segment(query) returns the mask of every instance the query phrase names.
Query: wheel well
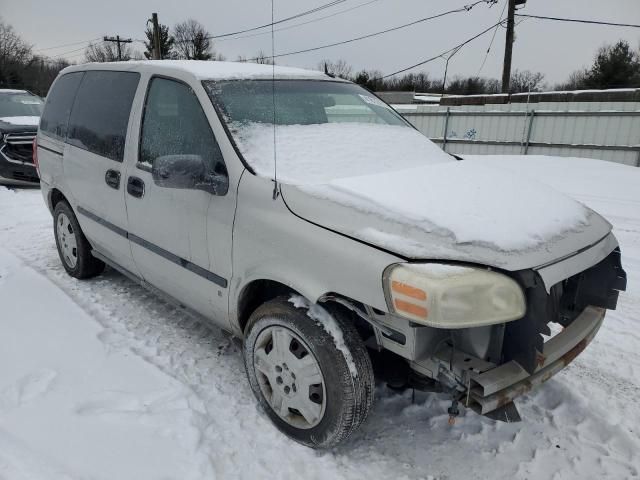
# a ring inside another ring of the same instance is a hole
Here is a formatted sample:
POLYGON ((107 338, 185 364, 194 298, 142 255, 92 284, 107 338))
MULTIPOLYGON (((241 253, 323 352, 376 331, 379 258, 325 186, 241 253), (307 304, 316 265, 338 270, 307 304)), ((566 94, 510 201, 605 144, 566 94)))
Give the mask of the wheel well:
MULTIPOLYGON (((244 288, 239 298, 238 305, 238 324, 243 333, 251 315, 259 306, 268 301, 283 295, 299 295, 299 292, 284 284, 270 280, 257 280, 252 282, 244 288)), ((343 298, 348 302, 353 304, 362 310, 365 308, 359 303, 333 293, 333 295, 324 295, 325 301, 319 301, 328 309, 341 312, 345 317, 351 319, 360 337, 365 341, 374 334, 373 329, 370 324, 363 320, 351 309, 346 307, 344 303, 331 299, 332 296, 343 298)))
POLYGON ((61 201, 66 201, 68 202, 65 196, 57 189, 53 189, 50 194, 50 200, 51 210, 53 211, 58 203, 61 201))
POLYGON ((238 302, 238 325, 243 332, 252 313, 262 304, 279 296, 290 294, 298 294, 295 290, 288 286, 273 280, 256 280, 245 286, 240 296, 238 302))

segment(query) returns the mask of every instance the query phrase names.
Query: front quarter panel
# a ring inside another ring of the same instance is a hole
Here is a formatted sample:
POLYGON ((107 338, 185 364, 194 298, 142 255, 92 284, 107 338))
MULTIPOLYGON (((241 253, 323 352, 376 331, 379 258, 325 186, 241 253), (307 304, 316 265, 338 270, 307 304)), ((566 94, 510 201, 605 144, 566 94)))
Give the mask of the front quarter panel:
POLYGON ((381 310, 387 311, 382 282, 382 273, 389 264, 400 261, 400 258, 303 220, 289 211, 281 196, 272 200, 273 184, 272 180, 245 173, 240 183, 234 231, 233 248, 234 276, 230 285, 230 312, 234 328, 238 331, 237 312, 238 299, 244 287, 256 280, 272 280, 287 285, 312 301, 316 301, 326 293, 337 293, 381 310))

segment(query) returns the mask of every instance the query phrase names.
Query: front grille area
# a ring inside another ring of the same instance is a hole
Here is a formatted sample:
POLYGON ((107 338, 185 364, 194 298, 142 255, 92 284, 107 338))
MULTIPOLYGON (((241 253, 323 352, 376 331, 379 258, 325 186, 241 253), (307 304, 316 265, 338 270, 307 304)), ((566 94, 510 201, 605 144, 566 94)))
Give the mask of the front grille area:
POLYGON ((507 323, 504 334, 503 351, 503 361, 516 360, 530 375, 534 372, 539 358, 537 353, 543 351, 544 335, 550 335, 549 322, 557 323, 565 327, 572 323, 577 316, 589 305, 609 309, 615 309, 619 292, 626 290, 626 274, 621 265, 620 250, 618 247, 607 257, 596 265, 553 286, 548 295, 542 280, 537 273, 530 271, 517 272, 516 277, 524 288, 527 301, 527 313, 522 319, 507 323))
POLYGON ((34 183, 38 183, 39 179, 36 175, 27 173, 20 171, 12 171, 11 174, 14 180, 16 180, 34 183))
POLYGON ((19 163, 28 163, 33 164, 32 142, 37 133, 33 132, 26 132, 24 133, 11 133, 5 135, 3 144, 0 148, 0 152, 6 160, 19 163))

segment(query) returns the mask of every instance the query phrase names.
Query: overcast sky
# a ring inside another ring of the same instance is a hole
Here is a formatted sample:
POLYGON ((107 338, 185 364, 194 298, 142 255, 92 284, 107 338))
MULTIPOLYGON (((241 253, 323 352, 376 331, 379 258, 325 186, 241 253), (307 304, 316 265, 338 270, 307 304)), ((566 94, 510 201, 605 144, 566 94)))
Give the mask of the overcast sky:
MULTIPOLYGON (((37 49, 118 34, 136 39, 144 38, 145 23, 153 11, 157 12, 161 23, 171 25, 190 17, 197 19, 214 35, 268 23, 272 17, 270 0, 221 1, 211 0, 113 0, 107 1, 75 0, 0 0, 0 15, 37 49)), ((459 13, 366 40, 313 52, 278 59, 278 63, 303 67, 314 67, 323 59, 344 59, 357 68, 378 69, 387 74, 430 57, 450 48, 497 22, 506 0, 501 0, 491 8, 481 4, 468 13, 459 13)), ((598 46, 625 38, 637 49, 640 43, 640 29, 571 24, 528 19, 516 27, 513 68, 542 71, 550 83, 562 81, 574 70, 589 65, 598 46)), ((276 54, 343 40, 381 30, 464 5, 466 0, 377 0, 370 4, 336 16, 276 33, 276 54)), ((640 23, 640 0, 529 0, 522 13, 634 23, 640 23)), ((477 75, 491 39, 490 33, 465 47, 450 63, 450 75, 477 75)), ((251 57, 261 50, 270 52, 270 34, 216 42, 215 48, 231 60, 242 54, 251 57)), ((500 78, 501 74, 505 30, 500 28, 481 75, 500 78)), ((323 4, 329 0, 275 0, 276 20, 323 4)), ((347 0, 341 4, 313 15, 279 25, 280 28, 350 8, 371 0, 347 0)), ((38 52, 51 55, 64 54, 72 61, 82 60, 82 44, 38 52)), ((445 62, 440 60, 421 67, 435 77, 442 77, 445 62)), ((136 43, 135 48, 143 50, 142 44, 136 43)))

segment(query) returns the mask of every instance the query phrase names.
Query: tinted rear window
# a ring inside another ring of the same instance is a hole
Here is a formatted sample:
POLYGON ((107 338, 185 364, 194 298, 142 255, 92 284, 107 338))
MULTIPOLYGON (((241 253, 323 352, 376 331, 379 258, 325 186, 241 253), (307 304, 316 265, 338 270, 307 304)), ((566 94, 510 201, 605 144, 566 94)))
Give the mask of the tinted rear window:
POLYGON ((96 71, 87 71, 78 90, 69 123, 68 143, 96 154, 118 161, 122 161, 123 157, 128 123, 133 99, 139 82, 140 74, 132 72, 96 71))
POLYGON ((56 81, 47 97, 45 106, 40 125, 40 129, 48 135, 65 140, 67 133, 67 129, 69 117, 77 90, 84 72, 77 72, 63 75, 56 81))

